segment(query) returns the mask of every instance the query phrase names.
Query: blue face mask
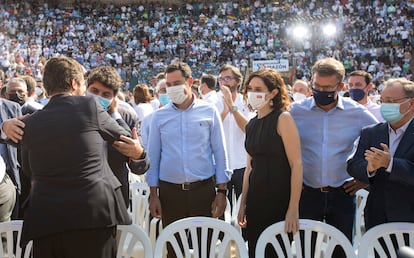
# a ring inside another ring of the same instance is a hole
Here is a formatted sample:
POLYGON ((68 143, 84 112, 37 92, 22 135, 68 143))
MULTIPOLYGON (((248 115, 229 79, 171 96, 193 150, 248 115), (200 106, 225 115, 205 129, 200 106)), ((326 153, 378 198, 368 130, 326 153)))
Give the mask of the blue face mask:
POLYGON ((361 89, 350 89, 349 92, 350 97, 355 101, 359 101, 363 99, 365 95, 365 91, 361 89))
POLYGON ((102 107, 105 111, 108 111, 111 101, 111 100, 101 97, 101 96, 90 93, 88 93, 87 96, 93 96, 97 98, 102 107))
POLYGON ((336 101, 335 95, 336 91, 321 91, 314 89, 313 90, 313 96, 316 103, 320 105, 325 106, 331 104, 336 101))
POLYGON ((401 114, 400 109, 400 105, 403 103, 382 103, 380 107, 380 110, 381 114, 385 121, 389 122, 390 123, 395 123, 402 119, 404 115, 405 114, 401 114))
POLYGON ((164 93, 166 94, 159 94, 159 98, 160 104, 164 106, 165 105, 169 103, 170 101, 168 94, 164 93))

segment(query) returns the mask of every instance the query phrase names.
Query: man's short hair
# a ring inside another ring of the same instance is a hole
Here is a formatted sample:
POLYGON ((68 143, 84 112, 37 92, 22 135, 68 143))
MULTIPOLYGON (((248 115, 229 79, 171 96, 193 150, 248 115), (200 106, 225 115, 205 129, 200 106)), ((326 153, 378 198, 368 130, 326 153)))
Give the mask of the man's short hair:
POLYGON ((201 84, 206 83, 207 87, 210 89, 215 90, 217 84, 217 80, 215 76, 211 74, 203 74, 201 78, 200 79, 201 84))
POLYGON ((190 78, 192 77, 191 70, 190 66, 187 64, 183 62, 176 62, 167 66, 165 73, 166 74, 171 73, 178 70, 179 71, 181 72, 182 76, 186 79, 190 78))
POLYGON ((27 87, 27 93, 30 98, 35 92, 36 86, 37 85, 36 81, 33 77, 29 75, 24 75, 26 76, 21 76, 20 78, 24 79, 26 83, 27 87))
POLYGON ((105 86, 105 87, 113 90, 114 96, 116 96, 119 90, 124 84, 122 77, 120 76, 115 68, 111 66, 100 66, 93 69, 88 73, 87 82, 87 87, 95 82, 98 82, 105 86))
POLYGON ((368 84, 372 83, 373 79, 371 74, 365 71, 361 70, 354 70, 356 71, 352 71, 349 75, 349 77, 354 76, 359 76, 364 77, 366 84, 366 85, 370 85, 368 84))
POLYGON ((232 65, 228 64, 223 64, 225 65, 222 65, 219 71, 219 73, 220 73, 227 70, 231 70, 231 71, 233 74, 235 80, 240 83, 242 82, 242 77, 243 77, 239 69, 236 67, 232 65))
POLYGON ((312 76, 317 73, 322 77, 335 75, 337 78, 339 83, 343 82, 345 75, 345 69, 343 64, 337 60, 333 58, 326 58, 319 60, 313 65, 312 70, 312 76))
POLYGON ((402 85, 404 92, 406 96, 411 98, 414 97, 414 82, 411 81, 405 78, 390 78, 392 79, 388 79, 384 84, 385 87, 388 87, 396 83, 398 83, 402 85))
POLYGON ((7 89, 8 87, 9 89, 10 85, 15 84, 20 84, 25 87, 26 87, 27 90, 27 85, 25 80, 21 77, 14 77, 12 78, 11 78, 8 82, 6 86, 7 89))
POLYGON ((51 96, 57 93, 66 93, 71 92, 72 82, 74 79, 80 86, 84 81, 84 75, 82 67, 77 61, 71 58, 63 56, 50 58, 46 63, 44 69, 43 79, 44 87, 48 95, 51 96))

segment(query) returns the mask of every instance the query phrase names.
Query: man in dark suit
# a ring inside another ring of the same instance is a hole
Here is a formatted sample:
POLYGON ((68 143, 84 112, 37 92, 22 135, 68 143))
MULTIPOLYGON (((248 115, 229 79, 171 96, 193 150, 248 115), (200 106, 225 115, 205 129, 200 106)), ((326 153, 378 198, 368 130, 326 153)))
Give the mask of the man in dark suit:
MULTIPOLYGON (((123 84, 122 79, 114 67, 108 66, 101 66, 91 70, 88 75, 87 84, 87 94, 92 94, 98 97, 104 105, 110 115, 115 119, 121 119, 126 122, 126 123, 131 130, 136 130, 135 127, 139 119, 134 111, 133 113, 126 109, 119 107, 116 95, 123 84)), ((129 204, 129 185, 128 174, 130 169, 132 173, 139 175, 145 173, 149 166, 149 160, 144 151, 142 159, 137 160, 133 160, 119 152, 115 146, 115 149, 112 145, 108 145, 108 162, 111 169, 122 185, 122 192, 127 208, 129 204)))
MULTIPOLYGON (((121 185, 110 169, 106 157, 105 140, 109 144, 121 140, 126 140, 130 133, 118 125, 116 121, 109 116, 94 97, 84 97, 85 87, 82 67, 73 58, 57 57, 49 60, 45 65, 43 78, 44 86, 51 99, 47 105, 24 120, 24 135, 21 141, 23 170, 31 179, 32 187, 25 212, 21 243, 23 247, 29 240, 33 240, 33 258, 64 257, 94 257, 98 258, 115 257, 116 249, 116 225, 131 223, 121 192, 121 185)), ((142 153, 136 153, 133 158, 137 160, 142 153)))
POLYGON ((381 94, 381 114, 386 122, 365 128, 362 131, 356 152, 348 162, 347 172, 357 179, 370 184, 370 190, 365 209, 365 225, 367 229, 383 223, 392 222, 414 222, 414 180, 414 124, 413 120, 414 112, 414 83, 403 78, 388 80, 381 94))
MULTIPOLYGON (((20 164, 17 157, 17 147, 11 144, 7 144, 4 140, 0 145, 0 154, 4 161, 6 167, 6 171, 7 177, 9 177, 15 186, 16 190, 15 199, 15 203, 11 219, 15 219, 19 218, 18 214, 22 187, 21 183, 20 170, 20 164)), ((21 108, 19 104, 2 98, 0 98, 0 119, 1 127, 0 125, 2 136, 6 132, 11 128, 22 123, 18 118, 22 116, 21 108)), ((5 195, 7 193, 0 193, 1 195, 5 195)))

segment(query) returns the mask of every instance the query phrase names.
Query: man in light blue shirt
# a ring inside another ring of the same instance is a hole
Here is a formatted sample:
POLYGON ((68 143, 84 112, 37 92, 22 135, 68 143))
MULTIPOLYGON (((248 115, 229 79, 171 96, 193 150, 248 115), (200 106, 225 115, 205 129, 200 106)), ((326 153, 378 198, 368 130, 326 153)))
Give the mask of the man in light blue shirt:
POLYGON ((190 67, 186 64, 180 62, 169 65, 166 70, 167 93, 171 101, 165 107, 154 112, 151 122, 148 145, 148 154, 152 164, 146 175, 147 181, 151 189, 150 194, 150 212, 155 217, 161 217, 165 226, 179 219, 190 216, 207 216, 218 217, 223 214, 226 206, 226 184, 232 175, 228 167, 227 156, 222 123, 218 111, 212 104, 196 99, 191 90, 192 80, 190 67))
POLYGON ((347 164, 346 159, 352 153, 354 141, 359 135, 362 128, 368 125, 377 123, 376 119, 367 109, 350 99, 341 97, 337 94, 344 86, 343 82, 345 71, 343 64, 333 58, 326 58, 316 62, 312 69, 312 83, 313 97, 305 99, 301 102, 292 104, 291 113, 298 127, 301 141, 303 165, 303 180, 304 184, 300 204, 300 218, 304 218, 324 221, 334 226, 340 230, 351 240, 355 209, 354 198, 353 194, 360 188, 364 186, 361 182, 353 180, 346 171, 347 164))

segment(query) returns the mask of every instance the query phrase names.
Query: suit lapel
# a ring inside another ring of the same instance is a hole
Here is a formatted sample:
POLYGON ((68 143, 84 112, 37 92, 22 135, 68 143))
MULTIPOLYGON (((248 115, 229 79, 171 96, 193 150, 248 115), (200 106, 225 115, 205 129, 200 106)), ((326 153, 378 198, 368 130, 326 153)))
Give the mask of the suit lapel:
POLYGON ((383 148, 381 147, 380 147, 379 143, 383 143, 389 146, 389 130, 388 123, 382 123, 380 127, 380 132, 378 136, 379 137, 378 146, 381 150, 383 148))
POLYGON ((397 148, 394 156, 397 157, 402 157, 408 150, 414 146, 414 119, 413 119, 408 126, 397 148))

